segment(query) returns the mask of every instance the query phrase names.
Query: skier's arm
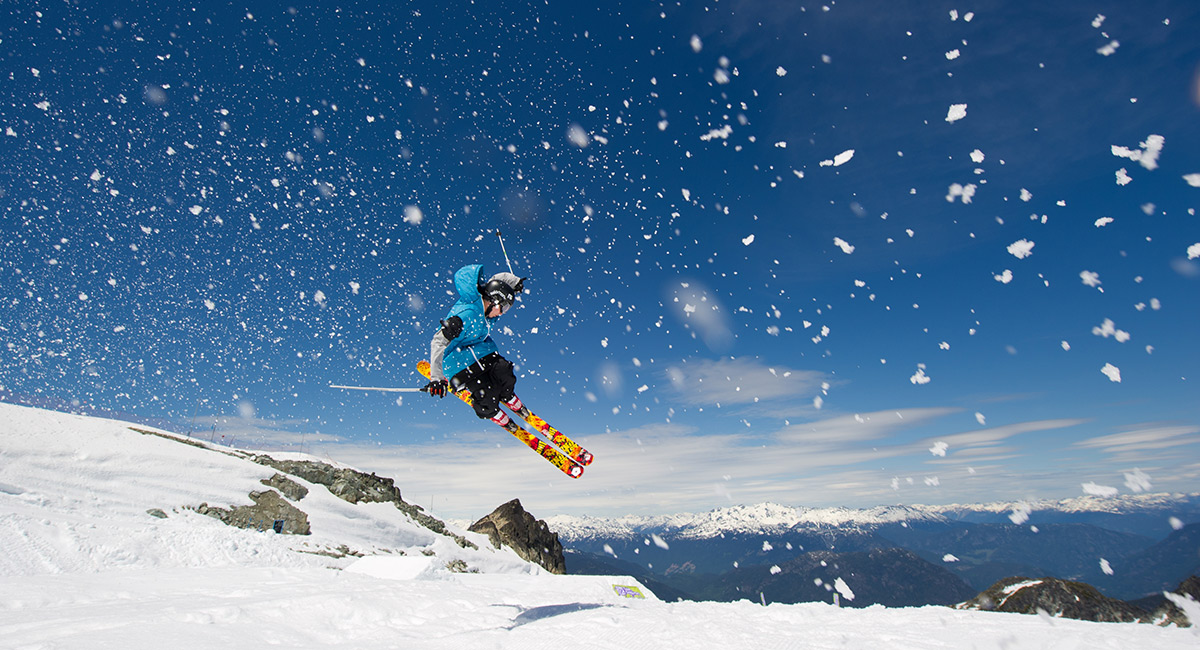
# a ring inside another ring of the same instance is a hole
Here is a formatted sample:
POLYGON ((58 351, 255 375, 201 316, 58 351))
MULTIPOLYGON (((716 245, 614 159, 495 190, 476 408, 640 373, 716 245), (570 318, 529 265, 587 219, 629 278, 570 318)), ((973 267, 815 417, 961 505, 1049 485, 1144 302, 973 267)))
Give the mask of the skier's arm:
POLYGON ((463 322, 458 316, 454 316, 442 322, 442 328, 435 333, 431 342, 430 363, 430 377, 432 381, 442 381, 446 379, 443 372, 443 359, 445 351, 451 342, 461 334, 463 327, 463 322))

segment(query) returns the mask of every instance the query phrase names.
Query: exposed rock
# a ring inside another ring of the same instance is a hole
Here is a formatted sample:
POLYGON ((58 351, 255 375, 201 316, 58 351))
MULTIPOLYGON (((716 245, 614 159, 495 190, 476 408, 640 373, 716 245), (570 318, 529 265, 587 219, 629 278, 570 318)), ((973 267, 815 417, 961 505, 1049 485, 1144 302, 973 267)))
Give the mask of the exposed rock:
MULTIPOLYGON (((1182 627, 1190 627, 1194 624, 1200 624, 1200 621, 1192 621, 1184 610, 1179 607, 1175 599, 1166 599, 1164 603, 1154 611, 1153 618, 1154 623, 1165 625, 1172 624, 1182 627)), ((1193 603, 1192 612, 1200 611, 1200 576, 1190 576, 1173 593, 1179 598, 1189 600, 1193 603)))
POLYGON ((277 470, 303 479, 309 482, 326 486, 335 495, 350 503, 371 502, 402 502, 400 490, 395 486, 393 479, 360 472, 345 468, 337 468, 327 464, 310 461, 278 461, 268 456, 259 455, 254 458, 256 462, 269 466, 277 470))
POLYGON ((202 504, 195 510, 201 514, 216 518, 229 525, 241 528, 264 531, 271 530, 282 534, 307 535, 311 532, 307 514, 297 508, 285 500, 274 489, 261 492, 252 492, 249 496, 255 505, 233 507, 226 509, 202 504))
POLYGON ((1029 614, 1036 614, 1041 610, 1051 616, 1098 622, 1145 622, 1150 620, 1150 614, 1126 602, 1106 597, 1093 587, 1084 583, 1068 581, 1052 578, 1029 579, 1022 577, 1011 577, 999 581, 973 599, 956 606, 960 609, 971 609, 1029 614))
POLYGON ((518 498, 502 505, 485 517, 474 523, 468 530, 487 535, 495 547, 508 546, 524 559, 537 564, 556 574, 566 574, 566 569, 562 546, 557 534, 550 530, 545 521, 536 519, 523 509, 518 498))
POLYGON ((327 464, 311 461, 280 461, 266 455, 253 456, 253 461, 316 484, 323 485, 333 494, 351 503, 369 503, 376 502, 391 503, 419 524, 437 533, 450 537, 462 548, 476 548, 472 542, 447 530, 444 522, 424 513, 420 507, 403 501, 400 490, 395 486, 393 479, 344 468, 337 468, 327 464))
POLYGON ((279 490, 285 497, 294 502, 302 500, 309 493, 307 488, 279 473, 277 473, 269 479, 265 479, 260 482, 265 485, 279 490))
POLYGON ((158 518, 162 519, 166 519, 168 516, 163 510, 156 508, 151 508, 146 511, 148 515, 158 518))

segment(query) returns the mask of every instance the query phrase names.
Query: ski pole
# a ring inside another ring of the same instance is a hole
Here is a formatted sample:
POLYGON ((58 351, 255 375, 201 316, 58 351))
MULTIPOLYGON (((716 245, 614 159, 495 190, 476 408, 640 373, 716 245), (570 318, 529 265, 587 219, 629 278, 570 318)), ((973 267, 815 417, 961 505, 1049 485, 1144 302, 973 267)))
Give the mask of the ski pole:
POLYGON ((511 262, 507 254, 506 248, 502 238, 501 233, 498 229, 495 233, 500 241, 500 242, 505 259, 510 273, 515 274, 512 267, 511 262))
POLYGON ((350 390, 376 391, 389 392, 423 392, 424 388, 398 387, 370 387, 356 386, 334 385, 330 385, 330 388, 334 388, 350 390))

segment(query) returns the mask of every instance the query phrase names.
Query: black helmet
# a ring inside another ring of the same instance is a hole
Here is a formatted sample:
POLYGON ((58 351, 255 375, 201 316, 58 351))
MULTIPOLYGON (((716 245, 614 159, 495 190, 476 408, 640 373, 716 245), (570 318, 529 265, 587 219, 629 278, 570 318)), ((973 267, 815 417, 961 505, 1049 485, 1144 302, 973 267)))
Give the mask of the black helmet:
POLYGON ((525 278, 519 278, 512 274, 501 273, 494 276, 480 289, 480 293, 491 301, 499 304, 506 308, 512 305, 515 300, 517 294, 523 292, 523 282, 525 278))

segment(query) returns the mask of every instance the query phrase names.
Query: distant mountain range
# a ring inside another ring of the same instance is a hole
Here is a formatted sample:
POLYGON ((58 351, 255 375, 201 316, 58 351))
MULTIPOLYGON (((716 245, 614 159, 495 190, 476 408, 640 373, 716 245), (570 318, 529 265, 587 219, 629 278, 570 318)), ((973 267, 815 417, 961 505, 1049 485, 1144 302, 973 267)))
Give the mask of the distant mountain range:
POLYGON ((1060 501, 937 506, 890 506, 865 509, 793 507, 770 503, 722 508, 700 514, 607 518, 558 516, 546 519, 567 550, 568 572, 576 565, 591 572, 638 570, 638 577, 667 586, 682 597, 708 600, 765 599, 787 602, 832 599, 837 578, 859 597, 845 604, 911 605, 958 602, 1003 578, 1019 575, 1085 581, 1113 598, 1134 599, 1156 595, 1200 571, 1200 494, 1149 494, 1104 498, 1088 496, 1060 501))

